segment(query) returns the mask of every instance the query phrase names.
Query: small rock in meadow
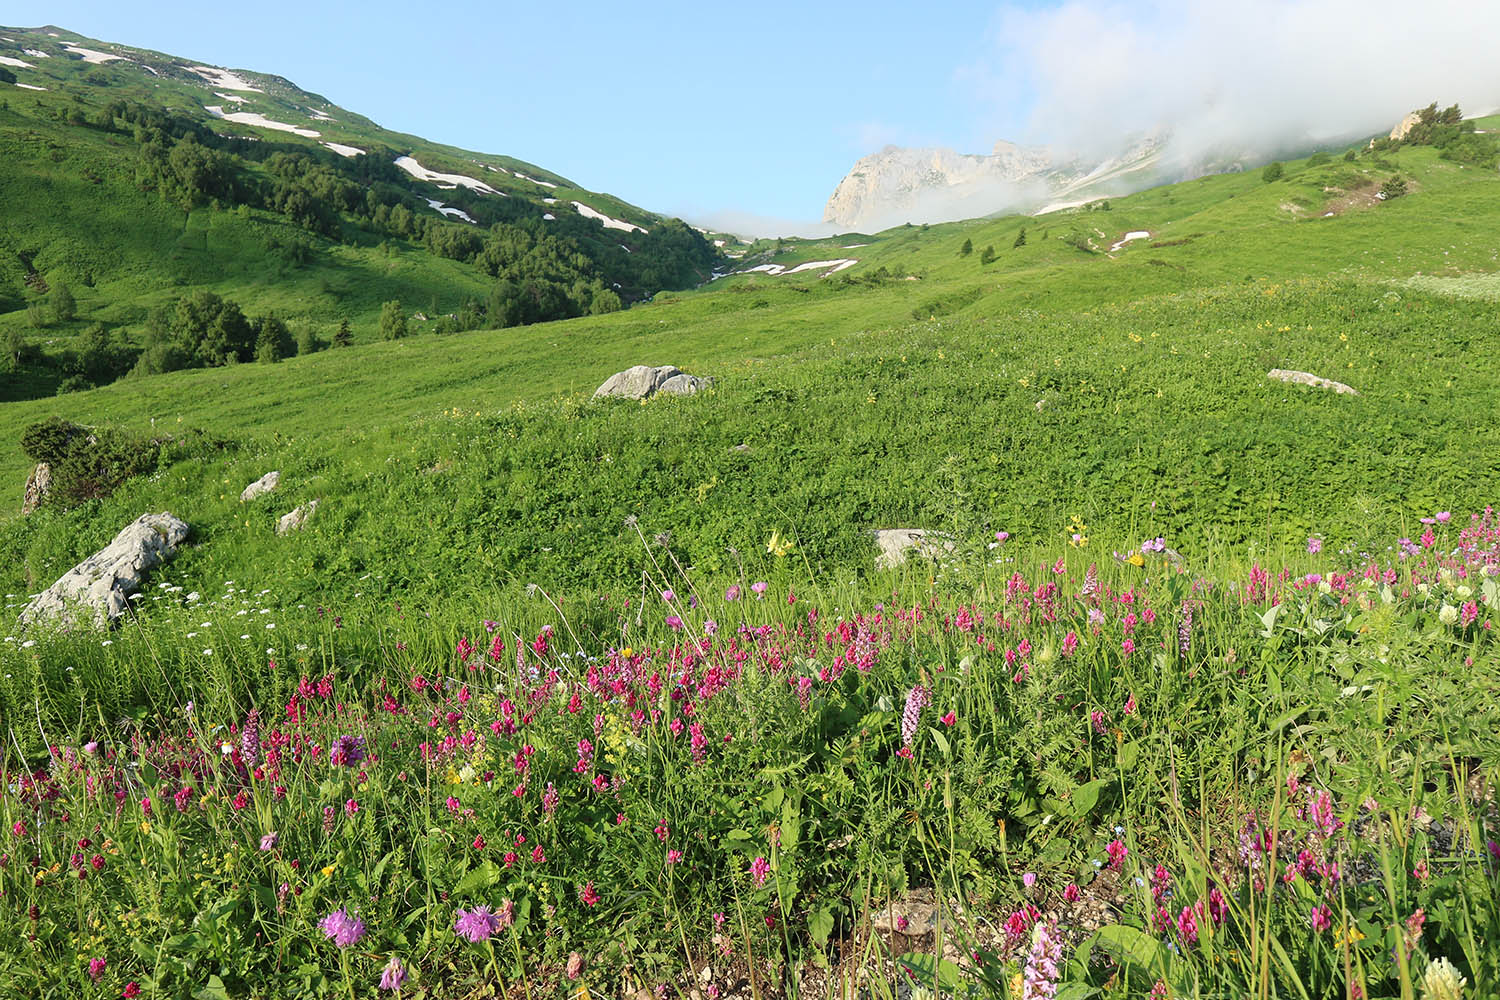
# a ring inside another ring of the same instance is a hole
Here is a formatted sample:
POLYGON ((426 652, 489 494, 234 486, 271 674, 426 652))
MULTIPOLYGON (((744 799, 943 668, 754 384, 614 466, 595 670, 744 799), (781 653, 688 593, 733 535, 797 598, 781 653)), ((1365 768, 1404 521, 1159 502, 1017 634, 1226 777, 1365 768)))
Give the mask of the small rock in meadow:
POLYGON ((926 529, 904 528, 876 529, 874 535, 879 551, 876 562, 876 569, 890 569, 904 564, 912 552, 924 558, 939 559, 943 554, 953 552, 955 548, 953 541, 946 536, 934 533, 926 529))
POLYGON ((243 490, 240 498, 240 502, 247 502, 276 489, 279 483, 280 471, 272 471, 267 473, 259 479, 251 483, 243 490))
POLYGON ((129 595, 138 589, 146 573, 172 557, 189 532, 188 524, 168 512, 143 515, 120 531, 111 543, 75 566, 30 602, 20 616, 21 625, 53 621, 76 623, 90 619, 100 628, 126 611, 129 595))
POLYGON ((49 464, 41 461, 33 470, 26 483, 21 510, 23 516, 35 511, 44 503, 52 488, 52 472, 49 464))
POLYGON ((612 397, 640 400, 647 399, 659 393, 682 395, 694 394, 712 384, 712 379, 686 374, 674 366, 658 366, 638 365, 609 377, 594 393, 593 399, 612 397))
POLYGON ((746 443, 741 443, 730 447, 729 451, 736 453, 749 453, 751 450, 750 446, 746 443))
POLYGON ((1268 372, 1268 378, 1295 384, 1299 384, 1317 388, 1330 389, 1337 393, 1343 394, 1360 395, 1355 389, 1347 385, 1305 372, 1280 369, 1274 369, 1268 372))
POLYGON ((281 517, 278 522, 276 530, 277 535, 285 535, 303 528, 318 507, 319 501, 315 499, 299 506, 281 517))

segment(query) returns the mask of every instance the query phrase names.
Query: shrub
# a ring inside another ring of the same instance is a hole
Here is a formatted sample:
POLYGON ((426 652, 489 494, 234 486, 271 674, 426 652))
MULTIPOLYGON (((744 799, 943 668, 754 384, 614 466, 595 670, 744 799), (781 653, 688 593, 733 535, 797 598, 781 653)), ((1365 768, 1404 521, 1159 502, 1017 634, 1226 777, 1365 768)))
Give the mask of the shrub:
POLYGON ((1307 167, 1315 167, 1324 165, 1330 162, 1330 157, 1328 153, 1322 151, 1318 151, 1308 158, 1307 167))
POLYGON ((50 300, 54 321, 61 323, 69 322, 75 318, 77 310, 76 301, 68 285, 64 282, 59 281, 52 286, 50 300))
POLYGON ((973 245, 971 239, 966 238, 959 251, 960 256, 966 257, 972 254, 973 250, 973 245))
POLYGON ((348 347, 352 345, 353 341, 352 334, 349 322, 346 317, 340 320, 339 326, 333 338, 332 343, 334 347, 348 347))
POLYGON ((1380 191, 1380 197, 1387 201, 1404 196, 1407 192, 1407 183, 1397 175, 1393 175, 1382 184, 1380 191))
POLYGON ((58 417, 53 417, 30 425, 23 430, 20 439, 21 449, 32 461, 57 466, 63 457, 75 441, 88 438, 89 432, 87 428, 58 417))
POLYGON ((1027 241, 1025 227, 1023 226, 1020 230, 1013 244, 1013 248, 1019 248, 1025 246, 1027 241))
POLYGON ((1279 161, 1275 161, 1265 166, 1262 171, 1262 180, 1267 183, 1273 182, 1282 178, 1284 174, 1284 165, 1279 161))
POLYGON ((992 245, 987 245, 981 253, 981 264, 987 265, 993 262, 996 258, 996 254, 992 245))

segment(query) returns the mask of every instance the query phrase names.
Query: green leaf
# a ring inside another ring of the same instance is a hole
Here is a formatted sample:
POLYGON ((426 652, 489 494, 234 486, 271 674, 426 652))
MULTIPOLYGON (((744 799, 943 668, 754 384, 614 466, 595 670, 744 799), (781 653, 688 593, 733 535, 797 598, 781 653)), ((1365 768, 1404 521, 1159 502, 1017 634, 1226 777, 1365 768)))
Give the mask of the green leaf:
POLYGON ((1070 982, 1059 985, 1055 994, 1055 1000, 1086 1000, 1099 992, 1097 988, 1091 987, 1084 983, 1078 982, 1070 982))
POLYGON ((811 938, 819 949, 826 948, 835 924, 834 916, 831 907, 823 907, 813 912, 808 919, 808 931, 811 938))
POLYGON ((1117 759, 1118 765, 1121 770, 1129 771, 1136 766, 1140 752, 1139 742, 1131 741, 1120 746, 1117 752, 1117 759))
POLYGON ((935 742, 942 754, 946 757, 950 756, 950 746, 948 740, 938 728, 934 727, 929 727, 935 742))
POLYGON ((1153 937, 1135 928, 1124 925, 1114 924, 1100 928, 1094 937, 1094 946, 1109 955, 1116 963, 1131 965, 1146 973, 1154 975, 1161 967, 1161 944, 1153 937))
POLYGON ((210 975, 208 983, 191 994, 197 1000, 229 1000, 229 995, 221 979, 216 975, 210 975))
POLYGON ((454 887, 453 892, 459 894, 469 893, 481 888, 487 888, 495 884, 500 879, 500 870, 492 861, 487 861, 467 873, 454 887))
POLYGON ((1082 818, 1092 811, 1099 801, 1100 794, 1106 785, 1104 779, 1096 779, 1078 787, 1072 794, 1072 813, 1075 818, 1082 818))
POLYGON ((1285 605, 1277 604, 1263 614, 1258 616, 1264 627, 1260 634, 1260 638, 1272 638, 1276 622, 1284 609, 1285 605))
POLYGON ((951 961, 920 953, 907 953, 897 958, 897 964, 911 970, 916 976, 919 983, 930 985, 936 980, 937 985, 950 989, 957 988, 962 982, 962 971, 951 961))

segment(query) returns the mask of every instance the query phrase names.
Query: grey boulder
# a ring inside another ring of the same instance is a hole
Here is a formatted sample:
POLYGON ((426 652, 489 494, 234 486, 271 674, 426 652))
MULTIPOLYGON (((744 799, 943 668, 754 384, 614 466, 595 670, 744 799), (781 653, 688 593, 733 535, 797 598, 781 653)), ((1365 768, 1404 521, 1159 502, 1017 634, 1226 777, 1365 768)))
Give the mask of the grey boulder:
POLYGON ((1314 375, 1310 373, 1292 370, 1274 369, 1268 372, 1267 378, 1295 384, 1305 385, 1316 388, 1330 389, 1337 393, 1343 394, 1360 395, 1355 389, 1345 384, 1314 375))
POLYGON ((240 498, 241 502, 247 502, 276 489, 279 483, 280 473, 278 469, 267 473, 259 479, 251 483, 243 490, 240 498))
POLYGON ((52 483, 52 473, 49 463, 42 462, 37 464, 28 478, 25 488, 21 513, 27 515, 38 509, 46 500, 51 491, 52 483))
POLYGON ((317 509, 319 501, 315 499, 299 506, 281 517, 278 522, 276 530, 277 535, 286 535, 294 531, 302 529, 317 509))
POLYGON ((875 529, 874 536, 879 551, 876 562, 876 569, 890 569, 904 564, 913 552, 921 558, 937 559, 956 550, 953 541, 947 536, 924 529, 911 528, 875 529))
POLYGON ((657 366, 638 365, 609 377, 594 393, 593 399, 612 397, 638 400, 647 399, 659 393, 678 395, 694 394, 712 384, 712 379, 687 374, 674 366, 657 366))
POLYGON ((146 573, 172 558, 189 533, 188 524, 170 513, 144 514, 119 532, 111 543, 71 569, 45 591, 35 597, 22 612, 19 621, 23 625, 57 622, 73 624, 90 619, 97 626, 102 626, 125 612, 129 595, 139 588, 146 573))

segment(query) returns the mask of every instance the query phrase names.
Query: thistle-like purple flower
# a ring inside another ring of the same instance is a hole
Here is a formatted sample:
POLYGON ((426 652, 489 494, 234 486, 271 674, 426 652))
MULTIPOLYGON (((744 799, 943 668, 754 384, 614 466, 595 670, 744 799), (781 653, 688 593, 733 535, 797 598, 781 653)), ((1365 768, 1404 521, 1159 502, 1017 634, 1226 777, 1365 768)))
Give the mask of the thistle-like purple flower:
POLYGON ((364 922, 356 916, 351 915, 342 907, 325 916, 319 924, 320 930, 338 947, 342 949, 352 946, 360 941, 367 934, 364 922))
POLYGON ((454 929, 456 934, 474 943, 486 941, 500 928, 500 918, 490 910, 489 905, 480 905, 469 911, 459 908, 456 912, 454 929))
POLYGON ((364 738, 357 735, 346 734, 338 737, 330 748, 329 757, 330 763, 337 766, 354 766, 366 759, 364 738))
POLYGON ((926 688, 919 684, 913 686, 908 694, 902 716, 901 726, 903 745, 909 749, 916 737, 922 709, 931 702, 926 688))
POLYGON ((1190 655, 1193 623, 1192 605, 1184 603, 1181 610, 1181 617, 1178 632, 1178 645, 1181 656, 1185 659, 1190 655))

